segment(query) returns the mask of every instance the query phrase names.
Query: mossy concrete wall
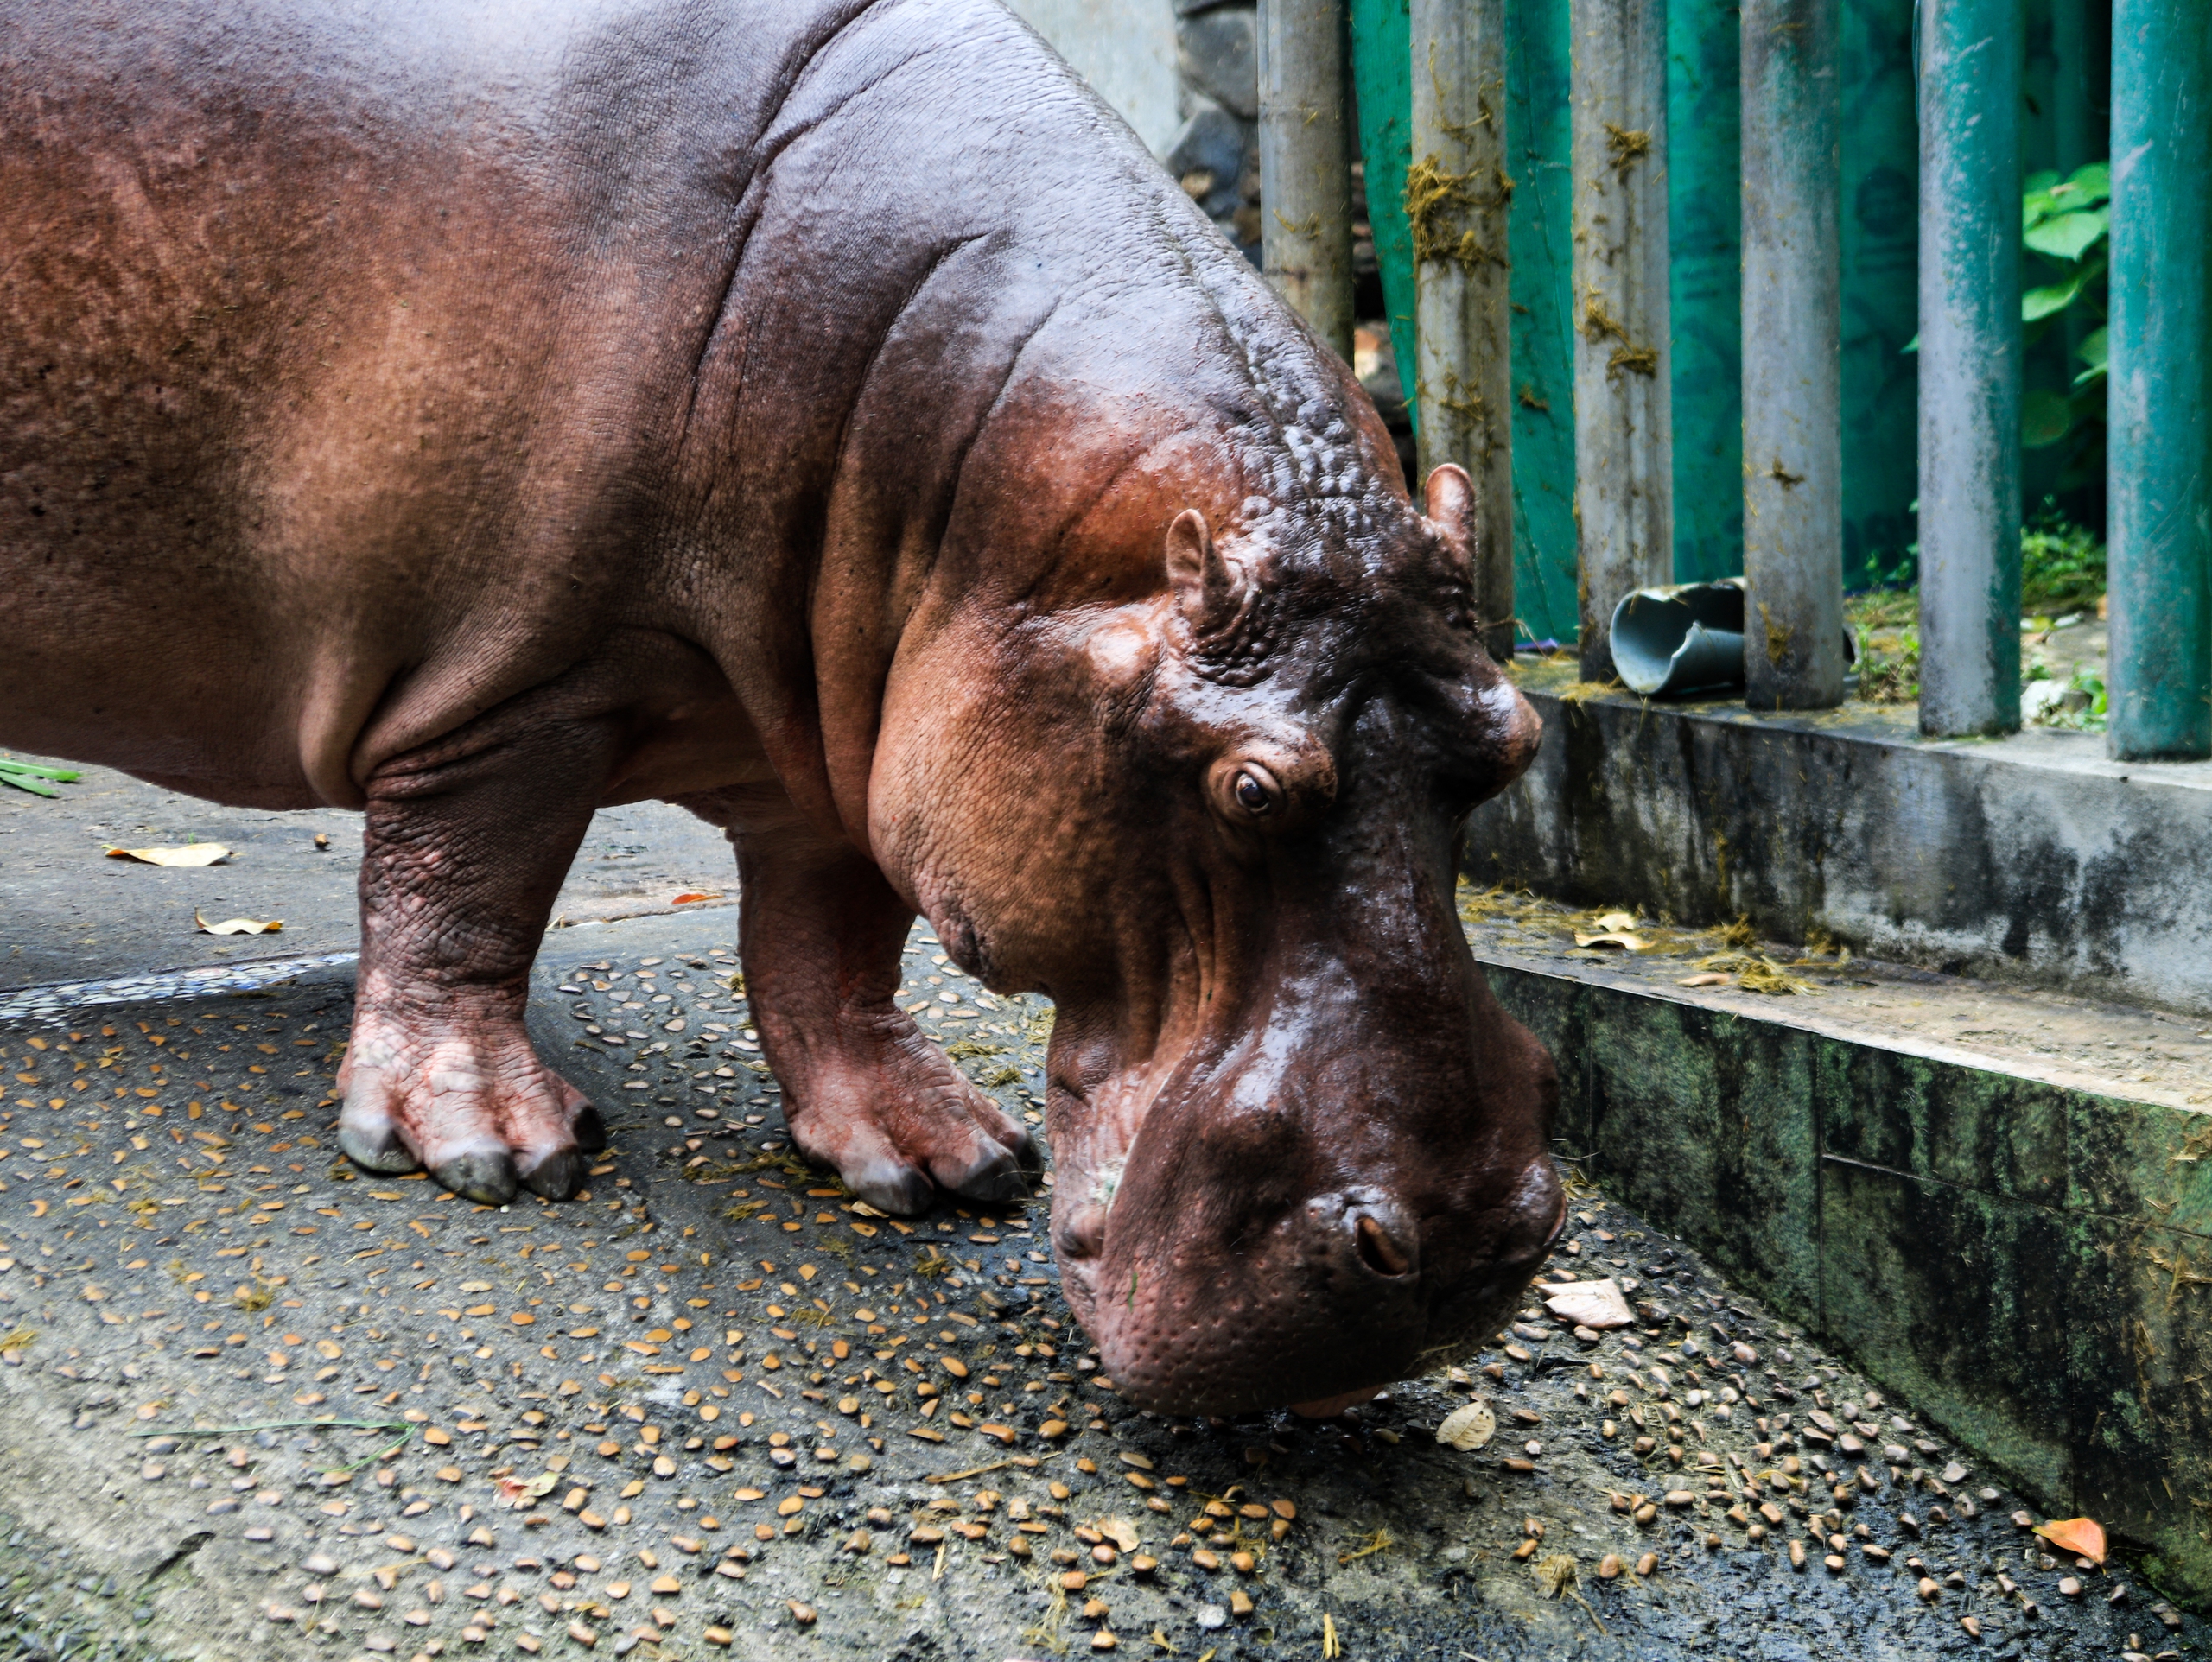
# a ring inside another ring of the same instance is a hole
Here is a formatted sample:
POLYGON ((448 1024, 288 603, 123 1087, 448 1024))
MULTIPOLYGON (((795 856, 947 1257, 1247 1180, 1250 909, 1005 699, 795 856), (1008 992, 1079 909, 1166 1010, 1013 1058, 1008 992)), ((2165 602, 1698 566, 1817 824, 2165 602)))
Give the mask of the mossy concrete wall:
POLYGON ((1492 961, 1486 967, 1501 999, 1553 1049, 1563 1076, 1560 1139, 1603 1187, 1811 1329, 2056 1515, 2087 1513, 2151 1553, 2150 1572, 2171 1596, 2212 1605, 2212 1115, 2091 1093, 1793 1026, 1787 999, 1764 1020, 1585 978, 1492 961))
POLYGON ((1520 783, 1478 811, 1469 832, 1467 875, 1587 905, 1625 905, 1694 925, 1747 917, 1763 937, 1800 942, 1818 929, 1866 955, 1951 972, 2006 978, 2212 1014, 2212 764, 2125 764, 2107 758, 2101 735, 2039 731, 1997 740, 1925 741, 1914 730, 1909 709, 1858 705, 1823 715, 1758 717, 1728 701, 1653 704, 1621 693, 1582 696, 1570 666, 1531 665, 1518 672, 1547 728, 1537 761, 1520 783))

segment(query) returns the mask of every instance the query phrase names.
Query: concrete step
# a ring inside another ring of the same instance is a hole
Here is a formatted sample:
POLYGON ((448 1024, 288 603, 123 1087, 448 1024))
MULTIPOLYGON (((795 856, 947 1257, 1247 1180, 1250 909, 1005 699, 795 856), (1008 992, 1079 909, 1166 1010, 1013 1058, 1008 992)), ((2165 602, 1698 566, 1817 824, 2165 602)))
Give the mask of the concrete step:
POLYGON ((1684 1240, 1923 1412, 2055 1513, 2086 1513, 2149 1549, 2171 1591, 2212 1600, 2212 1022, 2019 985, 2005 986, 1825 951, 1815 955, 1657 925, 1633 930, 1649 949, 1577 948, 1598 920, 1546 901, 1466 887, 1461 903, 1470 941, 1503 1001, 1551 1047, 1561 1067, 1563 1153, 1623 1202, 1684 1240))
POLYGON ((2212 1016, 2212 764, 2129 764, 2109 760, 2102 735, 2039 729, 1994 740, 1930 741, 1918 736, 1913 707, 1858 704, 1813 715, 1758 716, 1731 700, 1649 701, 1576 682, 1571 663, 1527 663, 1515 672, 1546 723, 1545 745, 1528 776, 1476 815, 1468 838, 1470 875, 1590 906, 1633 904, 1695 926, 1746 918, 1762 937, 1801 943, 1820 936, 1893 962, 2212 1016))

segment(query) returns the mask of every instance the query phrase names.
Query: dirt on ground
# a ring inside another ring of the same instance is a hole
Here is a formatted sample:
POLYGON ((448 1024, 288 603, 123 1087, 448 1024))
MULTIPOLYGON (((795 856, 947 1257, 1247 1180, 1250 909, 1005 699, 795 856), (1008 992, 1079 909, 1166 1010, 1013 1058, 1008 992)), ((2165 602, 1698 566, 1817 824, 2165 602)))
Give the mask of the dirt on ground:
MULTIPOLYGON (((2202 1655, 2207 1629, 2171 1611, 2124 1562, 2078 1565, 2015 1521, 2019 1502, 1878 1390, 1716 1279, 1695 1255, 1578 1184, 1573 1227, 1510 1329, 1451 1372, 1409 1382, 1337 1421, 1166 1419, 1128 1409, 1066 1313, 1044 1225, 1050 1177, 1030 1208, 948 1207, 912 1221, 878 1216, 793 1158, 736 976, 732 911, 563 929, 549 936, 531 1013, 539 1046, 608 1110, 614 1145, 577 1201, 483 1208, 416 1180, 360 1174, 335 1151, 334 1077, 351 1009, 344 964, 222 993, 54 1007, 0 1024, 0 1647, 27 1657, 810 1656, 994 1662, 1111 1651, 1202 1662, 1293 1656, 1390 1659, 2097 1657, 2202 1655), (1631 1319, 1600 1331, 1553 1314, 1567 1283, 1614 1282, 1631 1319)), ((985 993, 918 929, 906 961, 908 1004, 986 1090, 1034 1123, 1049 1005, 985 993)))

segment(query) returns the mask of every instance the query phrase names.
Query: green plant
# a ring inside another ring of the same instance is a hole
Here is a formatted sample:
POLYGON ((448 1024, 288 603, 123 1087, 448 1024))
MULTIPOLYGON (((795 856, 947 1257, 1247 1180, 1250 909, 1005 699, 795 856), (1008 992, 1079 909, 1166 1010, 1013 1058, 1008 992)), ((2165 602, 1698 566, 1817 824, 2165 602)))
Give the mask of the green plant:
POLYGON ((2055 274, 2054 280, 2025 289, 2022 314, 2030 346, 2069 315, 2095 319, 2099 324, 2075 349, 2083 366, 2065 393, 2037 388, 2024 395, 2023 444, 2034 449, 2073 441, 2066 468, 2069 475, 2085 473, 2101 463, 2104 439, 2107 333, 2104 327, 2108 289, 2111 174, 2108 162, 2084 165, 2063 180, 2056 172, 2037 173, 2027 179, 2023 204, 2023 239, 2025 248, 2055 274))
POLYGON ((60 797, 60 793, 48 782, 72 783, 81 777, 78 771, 55 769, 0 755, 0 783, 29 793, 49 798, 60 797))
POLYGON ((2105 547, 2089 529, 2069 523, 2048 497, 2041 508, 2031 519, 2022 536, 2023 610, 2024 614, 2058 616, 2070 612, 2094 612, 2107 587, 2107 555, 2105 547))

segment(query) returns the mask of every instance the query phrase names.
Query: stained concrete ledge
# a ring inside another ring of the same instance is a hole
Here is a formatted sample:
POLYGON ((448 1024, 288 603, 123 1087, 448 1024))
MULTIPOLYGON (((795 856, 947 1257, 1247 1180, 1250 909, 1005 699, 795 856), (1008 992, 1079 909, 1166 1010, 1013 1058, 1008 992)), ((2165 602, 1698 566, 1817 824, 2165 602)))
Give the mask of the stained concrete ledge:
POLYGON ((1694 925, 1747 917, 1762 936, 1800 942, 1820 931, 1861 953, 1943 971, 2031 982, 2201 1013, 2212 1012, 2212 764, 2120 764, 2107 758, 2101 735, 2041 730, 1996 740, 1923 741, 1910 707, 1854 705, 1822 715, 1761 717, 1725 701, 1649 702, 1621 692, 1586 694, 1570 665, 1536 663, 1517 672, 1547 725, 1543 749, 1527 777, 1476 815, 1468 839, 1468 874, 1589 905, 1628 904, 1694 925))
MULTIPOLYGON (((2080 1069, 1901 1030, 1841 996, 1764 998, 1736 988, 1683 989, 1657 964, 1612 965, 1512 939, 1513 926, 1477 922, 1469 935, 1502 1000, 1551 1047, 1562 1069, 1561 1143, 1606 1189, 1848 1356, 2056 1515, 2085 1513, 2148 1549, 2168 1593, 2212 1605, 2212 1115, 2162 1084, 2138 1101, 2115 1075, 2093 1087, 2080 1069)), ((1914 990, 1930 1002, 1987 1000, 1989 989, 1922 975, 1914 990)), ((2080 1001, 2022 991, 2012 996, 2076 1026, 2097 1013, 2080 1001)), ((2114 1033, 2142 1028, 2141 1012, 2110 1011, 2114 1033)))

